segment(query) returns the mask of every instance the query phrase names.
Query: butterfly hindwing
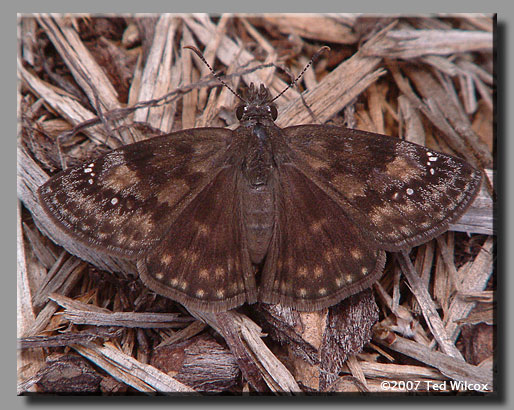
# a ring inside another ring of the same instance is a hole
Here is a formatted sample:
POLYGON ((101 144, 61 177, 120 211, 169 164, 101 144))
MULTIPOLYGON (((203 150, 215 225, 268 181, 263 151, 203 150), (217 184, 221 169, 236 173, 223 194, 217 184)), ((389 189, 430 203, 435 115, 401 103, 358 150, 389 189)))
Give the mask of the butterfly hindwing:
POLYGON ((260 300, 267 303, 278 303, 301 310, 316 310, 333 305, 343 299, 368 287, 379 278, 383 271, 386 254, 367 241, 358 228, 333 199, 325 193, 291 163, 279 166, 277 186, 278 190, 276 202, 278 216, 260 287, 260 300))
POLYGON ((256 289, 254 273, 242 234, 240 194, 237 189, 238 181, 241 176, 234 166, 222 170, 197 196, 171 225, 161 242, 142 260, 138 262, 139 272, 144 283, 157 293, 170 297, 193 309, 212 311, 220 311, 230 309, 245 302, 256 302, 256 289))
POLYGON ((432 151, 424 147, 388 136, 338 127, 309 125, 284 128, 283 134, 287 144, 292 151, 295 165, 337 203, 349 218, 366 233, 368 240, 375 242, 382 250, 397 251, 421 244, 441 233, 466 210, 478 192, 481 182, 481 173, 461 159, 445 154, 432 151))
POLYGON ((209 182, 223 165, 233 133, 229 130, 218 128, 206 128, 195 130, 183 131, 124 146, 81 166, 68 169, 50 179, 39 190, 40 201, 49 216, 66 232, 76 239, 109 254, 132 257, 145 253, 162 240, 170 225, 188 204, 209 182))

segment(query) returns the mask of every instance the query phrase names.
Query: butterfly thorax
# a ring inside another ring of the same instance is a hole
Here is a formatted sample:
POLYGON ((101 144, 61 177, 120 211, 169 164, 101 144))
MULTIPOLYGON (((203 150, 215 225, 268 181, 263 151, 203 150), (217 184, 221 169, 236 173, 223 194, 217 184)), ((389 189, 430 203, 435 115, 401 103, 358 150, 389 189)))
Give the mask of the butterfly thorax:
POLYGON ((242 164, 242 174, 244 178, 242 193, 242 205, 244 216, 246 236, 252 262, 258 264, 262 262, 267 252, 273 231, 274 221, 274 198, 273 187, 270 181, 275 168, 272 143, 276 126, 273 121, 276 117, 276 107, 270 101, 269 91, 262 85, 257 91, 252 84, 249 91, 246 104, 238 108, 237 115, 240 120, 240 127, 246 131, 242 133, 246 139, 246 146, 244 158, 242 164))

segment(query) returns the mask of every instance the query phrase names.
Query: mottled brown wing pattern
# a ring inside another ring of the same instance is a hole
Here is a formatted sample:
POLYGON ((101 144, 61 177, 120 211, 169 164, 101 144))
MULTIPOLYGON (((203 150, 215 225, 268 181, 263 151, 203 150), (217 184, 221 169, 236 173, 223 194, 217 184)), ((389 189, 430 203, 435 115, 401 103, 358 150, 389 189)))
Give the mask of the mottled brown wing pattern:
POLYGON ((50 179, 39 190, 40 201, 49 216, 55 220, 60 227, 74 238, 104 252, 120 256, 134 257, 145 253, 161 241, 171 224, 198 194, 220 171, 226 159, 233 133, 229 130, 218 128, 204 128, 165 135, 122 147, 84 165, 66 170, 50 179))
POLYGON ((170 226, 162 241, 147 255, 138 262, 138 269, 144 283, 158 293, 178 301, 191 308, 202 310, 219 311, 230 309, 247 301, 251 303, 256 302, 256 288, 253 269, 242 235, 241 208, 239 191, 237 187, 241 174, 234 166, 222 170, 199 194, 170 226))
POLYGON ((204 128, 186 130, 122 147, 104 156, 55 176, 40 188, 39 195, 43 207, 59 226, 75 239, 106 253, 136 259, 142 280, 154 291, 178 301, 190 308, 209 311, 224 311, 248 302, 279 303, 302 310, 315 310, 329 306, 372 285, 382 274, 386 250, 398 251, 423 243, 442 232, 465 211, 477 193, 481 182, 481 173, 460 159, 394 138, 366 132, 329 126, 305 125, 280 129, 273 124, 274 112, 268 90, 263 87, 253 88, 247 104, 241 111, 240 129, 204 128), (258 287, 254 276, 261 273, 258 287))
POLYGON ((450 223, 459 218, 471 203, 479 190, 482 176, 480 172, 459 158, 430 150, 425 147, 388 136, 337 127, 308 125, 285 128, 283 134, 287 144, 292 151, 292 160, 300 170, 339 205, 341 211, 359 227, 369 241, 374 242, 382 250, 397 251, 421 244, 445 231, 450 223))
POLYGON ((349 296, 369 287, 382 275, 385 261, 385 252, 377 249, 374 244, 368 241, 335 201, 293 165, 284 164, 278 168, 277 195, 277 220, 259 291, 259 300, 268 303, 278 303, 301 310, 316 310, 330 306, 349 296))

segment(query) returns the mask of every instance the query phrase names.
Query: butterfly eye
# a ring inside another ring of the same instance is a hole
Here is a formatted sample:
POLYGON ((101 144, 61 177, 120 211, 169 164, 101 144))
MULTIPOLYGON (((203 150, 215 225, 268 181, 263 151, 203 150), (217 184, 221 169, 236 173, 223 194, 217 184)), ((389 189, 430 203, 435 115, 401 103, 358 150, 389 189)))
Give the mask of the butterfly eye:
POLYGON ((243 105, 241 105, 236 108, 236 116, 238 120, 241 120, 245 111, 246 111, 245 108, 247 108, 243 105))
POLYGON ((278 111, 275 105, 273 104, 268 107, 268 110, 271 114, 273 120, 276 120, 278 116, 278 111))

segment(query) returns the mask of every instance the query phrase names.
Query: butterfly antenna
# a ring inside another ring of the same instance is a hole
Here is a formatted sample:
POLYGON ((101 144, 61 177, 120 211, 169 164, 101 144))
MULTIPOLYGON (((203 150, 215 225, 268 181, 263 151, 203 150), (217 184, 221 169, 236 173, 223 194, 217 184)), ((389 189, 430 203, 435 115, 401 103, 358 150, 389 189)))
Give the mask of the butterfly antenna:
POLYGON ((331 49, 327 46, 323 46, 315 53, 311 59, 306 65, 299 75, 297 76, 295 80, 290 83, 287 87, 271 100, 271 102, 275 101, 277 99, 282 95, 289 89, 297 83, 297 82, 303 75, 310 66, 318 59, 320 55, 326 51, 328 51, 331 49))
POLYGON ((214 77, 219 81, 233 94, 239 99, 243 102, 247 103, 247 101, 245 100, 236 92, 217 74, 206 60, 201 52, 196 47, 192 46, 184 46, 183 48, 189 49, 193 51, 203 62, 209 69, 214 77))

